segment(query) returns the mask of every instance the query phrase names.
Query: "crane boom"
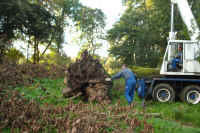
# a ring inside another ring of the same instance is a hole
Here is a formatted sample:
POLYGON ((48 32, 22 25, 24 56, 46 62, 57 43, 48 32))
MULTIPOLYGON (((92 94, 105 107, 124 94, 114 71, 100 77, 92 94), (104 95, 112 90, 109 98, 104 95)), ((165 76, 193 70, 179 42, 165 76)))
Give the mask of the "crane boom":
MULTIPOLYGON (((195 104, 200 102, 200 60, 199 62, 200 54, 200 42, 198 38, 200 34, 200 30, 191 10, 187 0, 171 0, 171 30, 169 34, 169 38, 168 43, 165 54, 163 58, 163 62, 161 67, 160 74, 165 76, 158 78, 153 78, 150 85, 151 95, 155 100, 162 102, 167 102, 175 100, 175 97, 178 97, 183 101, 190 103, 195 104), (176 32, 174 32, 174 5, 177 5, 179 11, 182 19, 187 28, 188 32, 189 32, 190 40, 180 40, 176 39, 176 32)), ((148 82, 145 83, 148 84, 148 82)))
POLYGON ((200 31, 197 23, 191 10, 187 0, 172 0, 173 3, 174 1, 177 5, 179 11, 181 15, 183 21, 187 27, 190 37, 191 40, 197 40, 198 36, 199 38, 200 32, 200 31))

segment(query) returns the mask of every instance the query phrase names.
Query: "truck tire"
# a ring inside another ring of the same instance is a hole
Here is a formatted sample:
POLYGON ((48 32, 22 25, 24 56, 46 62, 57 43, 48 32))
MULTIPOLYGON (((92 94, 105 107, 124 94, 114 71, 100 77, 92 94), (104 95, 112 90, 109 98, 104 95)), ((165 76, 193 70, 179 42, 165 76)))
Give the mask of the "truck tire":
POLYGON ((186 86, 182 91, 180 95, 180 99, 184 102, 191 104, 194 104, 198 102, 199 101, 197 101, 200 95, 199 96, 200 91, 200 87, 197 85, 188 85, 190 86, 186 86))
POLYGON ((174 89, 168 84, 162 83, 161 84, 157 84, 154 88, 153 91, 152 96, 155 101, 162 102, 170 102, 175 100, 175 93, 174 89))

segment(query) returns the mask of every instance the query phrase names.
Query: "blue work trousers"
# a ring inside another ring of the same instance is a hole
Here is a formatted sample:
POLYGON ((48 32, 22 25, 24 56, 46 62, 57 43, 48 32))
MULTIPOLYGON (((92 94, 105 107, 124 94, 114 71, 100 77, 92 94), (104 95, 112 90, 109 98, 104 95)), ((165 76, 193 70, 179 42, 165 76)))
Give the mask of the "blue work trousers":
POLYGON ((129 104, 131 104, 134 98, 134 92, 136 85, 136 80, 133 78, 128 78, 130 79, 126 80, 125 92, 125 96, 129 104))

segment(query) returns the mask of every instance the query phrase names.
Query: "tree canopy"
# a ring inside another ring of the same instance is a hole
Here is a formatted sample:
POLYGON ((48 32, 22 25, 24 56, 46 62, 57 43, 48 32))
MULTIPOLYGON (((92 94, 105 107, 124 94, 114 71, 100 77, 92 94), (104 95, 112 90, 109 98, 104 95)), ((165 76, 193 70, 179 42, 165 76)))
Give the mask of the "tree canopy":
MULTIPOLYGON (((5 51, 11 43, 7 43, 13 41, 11 40, 16 40, 21 39, 28 44, 27 49, 27 53, 29 53, 29 48, 33 49, 33 63, 39 63, 40 59, 46 52, 50 47, 56 48, 59 54, 62 47, 64 38, 63 34, 65 27, 71 25, 71 22, 75 26, 75 28, 83 33, 85 38, 89 40, 96 38, 95 33, 96 33, 103 28, 105 24, 104 19, 105 19, 104 15, 102 11, 98 9, 92 9, 81 4, 79 0, 48 0, 44 1, 34 0, 1 0, 0 3, 0 38, 1 42, 0 49, 1 56, 5 55, 5 51), (46 48, 42 51, 38 48, 43 45, 46 48)), ((27 54, 27 58, 31 57, 27 54)))
MULTIPOLYGON (((119 59, 123 62, 130 65, 134 65, 156 67, 161 59, 161 57, 164 53, 170 28, 170 1, 164 0, 138 0, 134 1, 128 0, 126 2, 127 9, 120 18, 120 20, 114 24, 113 28, 108 31, 107 38, 111 46, 110 50, 110 54, 119 59)), ((177 7, 175 10, 175 31, 178 31, 178 39, 189 39, 187 30, 184 24, 181 19, 177 7)), ((200 2, 194 0, 190 0, 191 7, 193 12, 199 23, 200 15, 198 6, 200 2)))

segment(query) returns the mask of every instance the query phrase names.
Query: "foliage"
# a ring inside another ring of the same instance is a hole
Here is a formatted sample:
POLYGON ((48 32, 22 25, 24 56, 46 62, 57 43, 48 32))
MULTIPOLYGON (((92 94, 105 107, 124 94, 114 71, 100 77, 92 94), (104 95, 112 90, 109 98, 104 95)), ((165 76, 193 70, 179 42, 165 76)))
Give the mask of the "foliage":
POLYGON ((0 65, 0 88, 8 88, 6 87, 11 86, 15 87, 21 85, 28 85, 32 83, 33 83, 33 78, 52 78, 50 79, 60 78, 64 77, 64 72, 66 69, 66 65, 62 65, 46 64, 28 64, 30 63, 24 64, 17 64, 10 62, 6 62, 0 65))
MULTIPOLYGON (((61 54, 61 50, 63 46, 64 36, 63 37, 64 29, 68 26, 73 26, 73 28, 76 28, 78 32, 81 32, 81 35, 80 40, 84 40, 86 38, 87 41, 90 37, 90 42, 88 43, 91 49, 95 51, 95 50, 100 46, 95 43, 95 39, 97 38, 97 34, 99 37, 101 34, 100 30, 104 27, 105 24, 104 19, 104 15, 102 11, 98 9, 93 9, 85 6, 81 4, 79 0, 62 0, 58 1, 56 0, 52 1, 47 1, 45 6, 49 5, 53 12, 56 16, 56 22, 55 26, 60 28, 55 31, 53 35, 54 39, 52 40, 52 44, 46 45, 57 49, 58 54, 61 54)), ((41 56, 44 55, 43 53, 41 56)))
MULTIPOLYGON (((91 38, 91 36, 94 41, 97 37, 97 33, 99 37, 101 28, 105 26, 104 19, 104 15, 102 11, 98 9, 92 9, 88 7, 84 6, 77 0, 54 0, 50 1, 50 0, 45 1, 31 0, 33 1, 27 0, 4 0, 0 2, 0 14, 1 12, 0 21, 0 35, 5 35, 7 40, 0 44, 1 51, 5 50, 5 46, 7 45, 6 41, 12 39, 19 39, 19 37, 23 41, 27 43, 27 61, 30 54, 29 55, 30 50, 28 50, 33 48, 33 62, 38 64, 40 60, 49 48, 55 48, 58 54, 62 54, 62 46, 64 39, 63 32, 64 34, 64 28, 72 24, 80 31, 83 33, 86 38, 91 38), (40 46, 44 46, 45 48, 42 52, 40 49, 40 46)), ((94 50, 95 48, 98 45, 94 45, 94 50)), ((95 43, 93 40, 91 44, 95 43)), ((5 53, 1 52, 2 55, 5 53)))
POLYGON ((44 55, 41 59, 41 63, 47 62, 49 64, 59 65, 63 65, 70 64, 72 62, 70 57, 69 57, 63 52, 61 53, 60 51, 60 55, 57 51, 51 50, 50 52, 44 55))
POLYGON ((200 57, 199 55, 196 59, 196 60, 200 62, 200 57))
POLYGON ((122 62, 119 61, 121 60, 116 60, 114 57, 110 56, 109 56, 106 61, 105 65, 104 66, 106 70, 109 74, 113 74, 119 71, 121 67, 122 62))
POLYGON ((80 15, 81 19, 79 26, 82 31, 82 35, 81 33, 80 39, 83 39, 85 37, 87 41, 84 46, 90 53, 94 55, 96 50, 100 48, 103 45, 98 41, 103 39, 103 29, 105 26, 105 17, 103 13, 100 9, 90 9, 85 7, 80 15))
MULTIPOLYGON (((114 24, 114 27, 108 31, 108 35, 107 38, 111 45, 110 52, 113 56, 127 64, 131 65, 135 65, 152 67, 156 67, 160 60, 160 56, 164 54, 165 49, 167 42, 168 33, 170 29, 170 1, 162 0, 139 0, 133 1, 129 0, 131 1, 127 1, 127 9, 120 18, 120 20, 114 24)), ((182 21, 178 12, 177 7, 175 10, 175 31, 178 31, 177 39, 189 39, 189 36, 186 27, 182 21)), ((200 14, 198 13, 199 9, 195 6, 200 3, 194 0, 189 0, 190 4, 193 5, 192 8, 193 12, 199 23, 200 14)))
POLYGON ((3 59, 3 57, 5 57, 6 50, 8 50, 12 45, 8 38, 6 34, 2 34, 4 35, 0 35, 0 63, 2 63, 3 59))
POLYGON ((43 42, 47 41, 52 32, 56 29, 53 26, 53 21, 55 21, 54 16, 47 10, 43 7, 35 3, 31 3, 27 0, 2 0, 0 3, 0 11, 1 15, 0 20, 1 25, 0 30, 0 34, 5 34, 9 40, 10 39, 14 38, 16 39, 20 37, 20 38, 24 38, 29 39, 29 43, 34 47, 34 61, 39 60, 39 53, 38 46, 39 42, 43 42))
POLYGON ((153 21, 153 12, 151 8, 146 8, 145 4, 141 3, 138 4, 141 4, 137 7, 134 6, 134 3, 129 4, 129 5, 127 9, 120 19, 114 26, 114 28, 108 31, 108 40, 109 40, 111 44, 111 48, 110 53, 120 59, 125 63, 130 65, 133 64, 143 66, 148 66, 155 67, 157 60, 158 62, 158 58, 160 55, 160 51, 157 42, 159 41, 156 37, 160 34, 156 29, 155 23, 153 21))
POLYGON ((104 36, 105 19, 105 15, 100 9, 94 8, 95 9, 91 8, 85 6, 80 3, 80 7, 78 8, 77 13, 72 19, 74 22, 72 29, 73 28, 75 27, 76 30, 77 31, 73 30, 77 36, 75 38, 75 42, 79 44, 77 45, 80 45, 82 50, 88 50, 90 53, 91 54, 95 55, 96 50, 100 48, 102 46, 102 42, 105 37, 104 36))
POLYGON ((150 68, 142 67, 135 66, 131 67, 131 68, 135 74, 136 74, 138 78, 149 78, 154 76, 159 75, 160 71, 160 69, 154 68, 150 68))
POLYGON ((6 52, 6 56, 8 60, 17 64, 18 62, 19 64, 20 59, 26 58, 25 57, 22 52, 18 50, 15 48, 11 48, 6 52))
MULTIPOLYGON (((129 65, 128 67, 135 73, 138 78, 148 78, 152 77, 156 75, 159 75, 160 69, 158 68, 143 67, 134 65, 129 65)), ((120 60, 116 60, 116 59, 112 57, 108 57, 104 66, 106 70, 109 74, 114 74, 120 71, 121 69, 122 64, 123 64, 120 60)))

